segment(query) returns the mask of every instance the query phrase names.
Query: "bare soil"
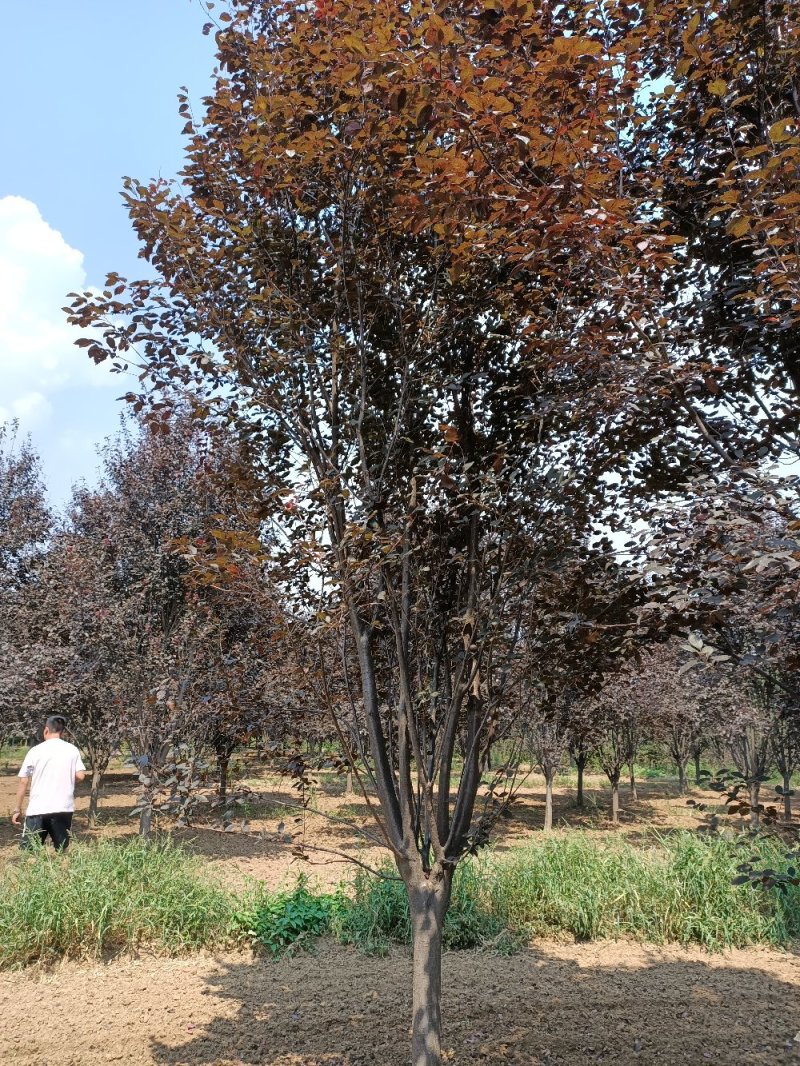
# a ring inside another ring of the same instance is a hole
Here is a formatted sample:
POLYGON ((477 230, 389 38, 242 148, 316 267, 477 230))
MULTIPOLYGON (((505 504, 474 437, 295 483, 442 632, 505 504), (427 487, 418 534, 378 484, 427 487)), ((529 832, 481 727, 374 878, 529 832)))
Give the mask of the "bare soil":
MULTIPOLYGON (((406 1066, 411 962, 404 951, 377 960, 337 946, 323 945, 318 952, 276 962, 243 954, 183 959, 142 958, 92 966, 64 965, 53 972, 0 975, 0 1062, 22 1066, 76 1066, 92 1063, 138 1066, 406 1066)), ((800 970, 797 957, 770 951, 738 951, 712 957, 701 952, 606 942, 588 945, 537 944, 509 960, 488 954, 450 953, 444 961, 445 1046, 451 1063, 551 1066, 711 1063, 721 1066, 753 1066, 800 1063, 800 970)))

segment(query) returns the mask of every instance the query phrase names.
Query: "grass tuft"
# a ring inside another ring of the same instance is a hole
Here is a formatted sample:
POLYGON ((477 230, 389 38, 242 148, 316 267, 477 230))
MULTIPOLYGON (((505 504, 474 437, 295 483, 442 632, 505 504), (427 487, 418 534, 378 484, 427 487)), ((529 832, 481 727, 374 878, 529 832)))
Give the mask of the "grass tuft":
MULTIPOLYGON (((800 939, 800 890, 793 888, 785 894, 732 884, 738 863, 757 855, 759 865, 781 867, 781 847, 767 840, 734 842, 683 832, 665 838, 653 837, 648 847, 636 847, 624 841, 599 841, 580 833, 543 838, 501 856, 492 853, 464 863, 457 870, 443 937, 446 949, 471 948, 489 944, 506 952, 527 938, 568 936, 580 940, 626 937, 656 943, 697 943, 710 950, 755 944, 786 946, 800 939)), ((352 896, 331 919, 331 930, 338 938, 371 953, 384 952, 390 943, 410 943, 411 927, 404 887, 396 881, 376 881, 365 874, 357 875, 352 896)))
POLYGON ((9 866, 0 877, 0 967, 9 968, 60 958, 97 958, 108 952, 135 951, 143 946, 172 955, 231 942, 235 935, 235 899, 208 879, 199 861, 168 841, 147 843, 136 838, 121 845, 109 842, 88 845, 74 844, 64 859, 43 847, 28 858, 9 866))
POLYGON ((625 937, 656 943, 697 943, 711 950, 762 943, 784 946, 800 937, 800 893, 796 888, 785 895, 732 884, 738 863, 755 854, 766 865, 781 865, 780 848, 766 840, 740 843, 683 832, 664 838, 653 837, 649 847, 636 847, 624 841, 596 841, 580 833, 538 841, 501 859, 489 857, 479 881, 487 910, 508 927, 530 936, 571 935, 580 940, 625 937))

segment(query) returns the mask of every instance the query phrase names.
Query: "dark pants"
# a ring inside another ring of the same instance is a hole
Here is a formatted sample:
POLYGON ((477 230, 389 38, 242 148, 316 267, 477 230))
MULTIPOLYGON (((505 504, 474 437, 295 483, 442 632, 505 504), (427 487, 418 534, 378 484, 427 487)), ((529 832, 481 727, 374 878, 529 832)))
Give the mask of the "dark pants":
POLYGON ((57 851, 65 851, 68 847, 71 834, 72 812, 63 812, 43 815, 37 815, 26 817, 22 836, 21 847, 25 849, 31 849, 37 841, 44 846, 49 835, 57 851))

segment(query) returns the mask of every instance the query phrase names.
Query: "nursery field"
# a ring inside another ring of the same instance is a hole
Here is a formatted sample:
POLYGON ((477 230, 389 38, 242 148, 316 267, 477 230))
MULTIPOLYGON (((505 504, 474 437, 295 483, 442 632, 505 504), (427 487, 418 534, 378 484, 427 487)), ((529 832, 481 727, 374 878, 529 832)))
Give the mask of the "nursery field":
MULTIPOLYGON (((296 809, 299 800, 288 779, 261 773, 256 765, 244 768, 243 782, 251 791, 242 810, 250 835, 199 826, 173 832, 173 838, 206 859, 223 878, 236 884, 249 875, 278 888, 303 870, 327 886, 354 875, 356 867, 345 859, 348 855, 371 864, 380 862, 386 853, 361 837, 359 829, 375 829, 369 808, 362 794, 345 794, 345 778, 331 774, 321 774, 321 786, 312 797, 306 813, 296 809), (304 862, 293 857, 291 835, 302 832, 309 856, 304 862), (331 849, 314 853, 314 847, 331 849), (344 852, 344 858, 330 852, 344 852)), ((586 775, 584 809, 575 807, 573 778, 558 778, 554 793, 554 824, 557 832, 578 828, 593 836, 615 835, 637 841, 648 828, 665 832, 696 827, 699 819, 670 778, 638 781, 636 802, 629 802, 623 786, 619 827, 610 823, 610 794, 605 776, 586 775)), ((121 766, 108 774, 102 788, 97 826, 87 825, 88 783, 78 786, 74 831, 80 840, 119 839, 136 834, 138 822, 132 814, 135 803, 135 778, 121 766)), ((513 818, 501 819, 493 836, 500 851, 529 840, 532 831, 541 830, 544 813, 544 793, 541 776, 533 774, 520 791, 513 818)), ((17 783, 14 773, 13 752, 0 755, 0 812, 10 815, 17 783)), ((0 865, 17 852, 18 835, 6 817, 0 824, 0 865)), ((690 797, 712 803, 719 802, 714 793, 694 789, 690 797)))
MULTIPOLYGON (((575 808, 573 782, 565 778, 556 789, 554 831, 544 846, 542 780, 532 776, 511 819, 504 821, 490 861, 454 901, 455 930, 444 963, 445 1044, 450 1062, 539 1064, 708 1062, 733 1065, 800 1062, 800 966, 791 909, 779 921, 748 921, 760 904, 748 903, 717 864, 699 870, 679 904, 644 898, 653 890, 646 863, 662 848, 672 871, 688 882, 704 847, 688 834, 697 818, 668 778, 643 780, 635 803, 625 800, 619 827, 608 821, 608 794, 600 777, 588 777, 584 810, 575 808), (595 896, 591 914, 581 896, 581 881, 595 881, 595 896), (606 875, 620 886, 602 885, 598 865, 619 864, 606 875), (513 944, 497 931, 517 923, 513 944), (564 883, 537 886, 532 882, 557 875, 564 883), (477 911, 469 902, 470 891, 481 896, 477 911), (531 920, 531 909, 543 914, 541 927, 531 920), (669 909, 691 911, 677 921, 669 909), (497 892, 484 884, 497 878, 497 892)), ((40 949, 23 945, 13 957, 15 911, 0 914, 9 972, 0 973, 0 1063, 72 1066, 82 1062, 186 1066, 352 1066, 406 1063, 410 960, 398 918, 378 913, 398 906, 396 892, 366 888, 363 880, 354 887, 360 903, 331 922, 332 933, 285 952, 235 939, 224 895, 197 895, 193 927, 168 930, 171 916, 142 916, 142 924, 163 925, 161 940, 131 930, 137 916, 120 918, 129 931, 111 931, 94 946, 60 929, 67 960, 51 947, 32 965, 17 967, 40 949), (62 1027, 33 1023, 44 1002, 51 1017, 69 1018, 68 1039, 62 1027), (369 932, 356 907, 372 908, 369 932), (207 932, 214 921, 220 929, 217 943, 207 932)), ((161 882, 171 851, 146 876, 167 912, 186 906, 200 875, 255 914, 260 891, 291 892, 301 872, 308 876, 310 906, 333 904, 360 868, 331 852, 343 852, 371 866, 381 862, 380 850, 363 846, 358 829, 371 825, 365 798, 345 794, 343 778, 322 779, 303 824, 294 822, 296 797, 285 781, 245 770, 249 793, 245 812, 251 836, 199 826, 172 834, 188 864, 180 879, 161 882), (293 858, 289 832, 304 829, 306 843, 322 849, 311 864, 293 858)), ((77 798, 76 849, 68 872, 52 861, 32 895, 82 875, 97 881, 103 862, 135 845, 133 781, 120 766, 104 784, 98 825, 87 826, 85 785, 77 798)), ((24 869, 8 818, 0 824, 0 876, 24 869)), ((0 811, 10 813, 15 785, 13 766, 0 758, 0 811)), ((80 920, 64 909, 61 925, 80 920)), ((691 797, 713 801, 713 794, 694 791, 691 797)))

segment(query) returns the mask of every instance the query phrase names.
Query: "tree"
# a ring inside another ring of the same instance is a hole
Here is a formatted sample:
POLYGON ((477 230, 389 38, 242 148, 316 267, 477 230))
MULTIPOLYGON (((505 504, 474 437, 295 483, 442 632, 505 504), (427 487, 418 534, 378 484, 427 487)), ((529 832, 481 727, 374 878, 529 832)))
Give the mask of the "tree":
MULTIPOLYGON (((623 670, 647 634, 640 631, 637 609, 643 594, 639 575, 620 562, 609 541, 603 537, 596 543, 564 547, 554 570, 541 568, 525 631, 524 655, 528 677, 536 680, 548 709, 553 733, 551 740, 563 736, 577 767, 577 806, 584 806, 584 772, 590 756, 600 745, 606 727, 597 698, 607 684, 623 670)), ((628 751, 634 732, 631 723, 625 725, 628 751)))
POLYGON ((772 755, 773 761, 782 777, 782 785, 777 791, 783 800, 785 821, 791 822, 792 814, 792 799, 794 792, 791 786, 791 778, 800 765, 800 717, 797 710, 797 703, 785 710, 776 722, 772 739, 772 755))
POLYGON ((761 698, 740 698, 735 700, 729 718, 725 721, 723 735, 732 759, 748 792, 747 809, 741 808, 742 813, 749 813, 751 827, 756 828, 760 823, 760 815, 763 809, 760 800, 761 785, 768 776, 772 760, 774 720, 771 711, 768 694, 761 692, 761 698))
POLYGON ((590 712, 601 724, 602 731, 597 750, 600 763, 604 772, 609 780, 611 788, 611 819, 613 824, 619 824, 619 785, 623 768, 631 759, 626 711, 619 706, 617 699, 618 684, 614 688, 606 689, 590 708, 590 712))
POLYGON ((35 584, 29 588, 26 604, 29 620, 24 649, 29 681, 36 698, 38 718, 59 712, 67 717, 69 729, 91 766, 89 818, 91 824, 97 818, 100 786, 112 754, 118 749, 123 736, 124 702, 128 672, 137 651, 124 632, 124 617, 119 600, 115 597, 109 563, 107 529, 103 520, 92 527, 91 498, 84 490, 77 490, 73 506, 81 510, 82 533, 68 527, 54 531, 45 556, 39 561, 35 584))
POLYGON ((562 767, 568 746, 568 738, 564 728, 563 718, 545 705, 540 705, 535 714, 529 728, 529 744, 536 766, 545 778, 545 809, 543 828, 545 832, 553 829, 553 783, 556 775, 562 767))
MULTIPOLYGON (((348 624, 358 660, 362 723, 370 742, 362 774, 379 799, 378 826, 408 891, 414 939, 412 1061, 418 1066, 440 1063, 441 936, 455 865, 485 839, 490 823, 474 814, 482 772, 499 723, 511 711, 508 687, 529 601, 541 571, 590 538, 646 479, 655 440, 661 449, 684 409, 650 399, 652 366, 638 357, 641 329, 628 312, 640 289, 656 283, 669 260, 659 221, 625 193, 623 143, 640 83, 633 52, 640 32, 624 2, 607 4, 608 20, 599 25, 594 4, 490 11, 459 5, 438 12, 360 0, 345 6, 234 0, 216 37, 221 69, 201 122, 182 99, 189 147, 182 188, 129 182, 126 195, 135 227, 159 280, 129 284, 111 274, 106 292, 74 297, 72 322, 101 327, 103 339, 82 340, 93 359, 140 364, 144 391, 130 400, 160 426, 177 394, 202 421, 235 427, 278 532, 275 549, 287 593, 326 628, 348 624)), ((674 447, 689 462, 691 429, 674 447)))
POLYGON ((708 743, 715 729, 713 706, 715 695, 715 682, 719 684, 719 677, 701 676, 686 667, 692 667, 692 657, 676 639, 647 649, 643 653, 627 696, 635 708, 636 720, 642 724, 645 735, 665 745, 676 767, 680 793, 688 791, 687 766, 698 746, 708 743))
POLYGON ((38 635, 27 647, 28 658, 37 664, 38 690, 49 709, 54 703, 68 712, 77 739, 90 758, 93 771, 90 817, 96 816, 99 782, 111 754, 124 739, 140 771, 140 831, 147 836, 157 804, 184 811, 204 772, 202 750, 210 745, 225 763, 235 744, 264 715, 266 666, 274 656, 265 652, 277 618, 260 562, 264 547, 258 536, 259 524, 243 486, 235 500, 222 485, 218 471, 234 457, 221 436, 212 456, 206 439, 186 417, 177 416, 166 433, 128 427, 104 449, 104 477, 98 490, 76 489, 66 523, 42 562, 31 612, 37 619, 38 635), (190 581, 192 558, 203 556, 205 580, 190 581), (249 594, 235 599, 227 588, 234 581, 249 594), (251 602, 258 588, 262 596, 257 607, 251 602))
POLYGON ((51 532, 52 516, 47 500, 38 457, 27 439, 20 439, 17 423, 0 424, 0 748, 8 735, 17 731, 30 731, 35 710, 29 667, 25 654, 28 629, 32 621, 27 610, 36 580, 36 569, 51 532))
POLYGON ((229 761, 238 747, 268 729, 281 733, 280 723, 288 718, 287 703, 295 697, 297 677, 291 666, 296 638, 290 638, 291 625, 277 600, 273 585, 264 567, 265 546, 259 538, 259 522, 251 515, 247 521, 237 514, 235 502, 220 481, 220 471, 205 471, 203 476, 217 482, 219 514, 214 517, 214 528, 205 528, 201 536, 176 538, 174 544, 189 565, 183 583, 191 593, 190 610, 197 619, 202 619, 206 636, 193 668, 193 686, 199 694, 198 729, 216 759, 219 776, 219 794, 222 801, 227 798, 229 761))

